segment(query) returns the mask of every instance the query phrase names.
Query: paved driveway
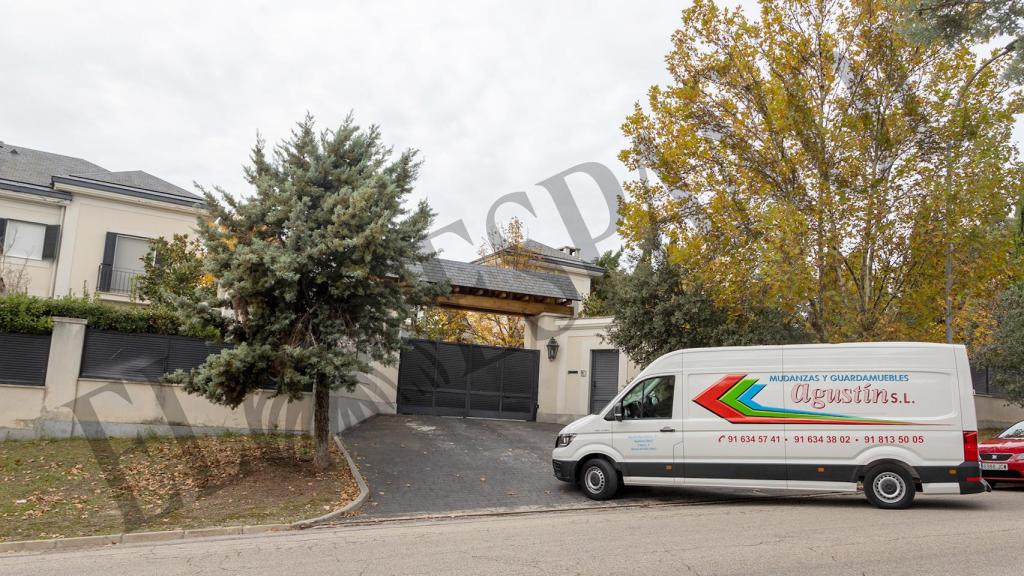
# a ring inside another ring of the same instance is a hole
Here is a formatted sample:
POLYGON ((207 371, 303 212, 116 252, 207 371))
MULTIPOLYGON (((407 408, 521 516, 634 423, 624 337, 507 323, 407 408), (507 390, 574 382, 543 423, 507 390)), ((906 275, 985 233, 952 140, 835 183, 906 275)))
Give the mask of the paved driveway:
POLYGON ((407 516, 483 509, 587 507, 628 503, 705 501, 750 496, 752 492, 733 493, 710 490, 685 490, 626 487, 619 498, 608 504, 590 501, 576 487, 553 478, 551 467, 551 450, 560 425, 526 422, 420 416, 382 416, 375 417, 344 433, 343 437, 370 485, 371 499, 362 509, 362 516, 407 516))

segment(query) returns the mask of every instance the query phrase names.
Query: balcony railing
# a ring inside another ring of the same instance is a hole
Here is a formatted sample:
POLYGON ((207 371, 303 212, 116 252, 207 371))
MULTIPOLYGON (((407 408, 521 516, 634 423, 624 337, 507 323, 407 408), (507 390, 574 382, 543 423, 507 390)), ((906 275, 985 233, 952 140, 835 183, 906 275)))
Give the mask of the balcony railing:
POLYGON ((139 270, 116 268, 111 265, 105 264, 100 264, 98 271, 97 286, 97 290, 101 292, 130 295, 135 284, 137 277, 141 276, 143 272, 139 270))

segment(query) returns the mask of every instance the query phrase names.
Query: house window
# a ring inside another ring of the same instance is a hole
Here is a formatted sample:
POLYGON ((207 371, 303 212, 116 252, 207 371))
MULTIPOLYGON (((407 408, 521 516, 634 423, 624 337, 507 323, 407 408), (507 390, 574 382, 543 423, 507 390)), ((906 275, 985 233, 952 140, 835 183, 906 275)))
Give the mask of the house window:
POLYGON ((147 239, 128 236, 118 235, 114 255, 114 260, 113 265, 115 269, 127 271, 141 272, 144 271, 143 259, 148 254, 150 247, 150 241, 147 239))
POLYGON ((45 237, 46 239, 46 226, 42 224, 32 223, 13 220, 6 220, 6 230, 3 236, 3 251, 6 256, 38 260, 43 260, 45 237))
POLYGON ((130 294, 139 276, 144 273, 144 259, 150 250, 151 244, 149 239, 108 232, 105 241, 103 260, 100 265, 97 283, 97 291, 121 294, 130 294))

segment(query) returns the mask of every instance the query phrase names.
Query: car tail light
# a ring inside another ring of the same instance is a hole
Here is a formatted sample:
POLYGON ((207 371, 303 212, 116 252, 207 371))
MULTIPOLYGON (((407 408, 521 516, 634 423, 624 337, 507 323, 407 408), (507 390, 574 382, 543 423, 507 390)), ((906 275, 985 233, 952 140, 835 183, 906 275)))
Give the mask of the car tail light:
POLYGON ((978 440, 978 436, 976 431, 963 431, 963 442, 964 458, 965 462, 979 462, 978 440))

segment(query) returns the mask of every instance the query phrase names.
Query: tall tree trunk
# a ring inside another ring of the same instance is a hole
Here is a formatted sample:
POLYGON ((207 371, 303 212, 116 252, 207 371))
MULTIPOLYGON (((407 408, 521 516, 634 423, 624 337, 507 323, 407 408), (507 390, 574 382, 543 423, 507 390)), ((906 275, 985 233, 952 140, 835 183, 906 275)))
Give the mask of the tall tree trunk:
POLYGON ((330 467, 329 438, 329 428, 330 388, 323 382, 318 380, 314 392, 314 428, 313 432, 315 445, 314 460, 314 467, 316 471, 321 472, 326 470, 330 467))

